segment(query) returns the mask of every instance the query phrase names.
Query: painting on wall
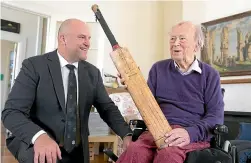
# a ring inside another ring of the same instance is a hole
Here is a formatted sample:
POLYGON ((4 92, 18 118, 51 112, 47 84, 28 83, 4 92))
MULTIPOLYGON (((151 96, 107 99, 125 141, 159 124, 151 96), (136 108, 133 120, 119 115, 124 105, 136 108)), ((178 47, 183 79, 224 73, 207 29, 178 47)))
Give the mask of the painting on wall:
POLYGON ((205 35, 205 46, 201 52, 201 60, 209 64, 219 71, 221 77, 232 76, 238 76, 251 75, 251 11, 243 13, 223 18, 201 24, 205 27, 204 33, 205 35))

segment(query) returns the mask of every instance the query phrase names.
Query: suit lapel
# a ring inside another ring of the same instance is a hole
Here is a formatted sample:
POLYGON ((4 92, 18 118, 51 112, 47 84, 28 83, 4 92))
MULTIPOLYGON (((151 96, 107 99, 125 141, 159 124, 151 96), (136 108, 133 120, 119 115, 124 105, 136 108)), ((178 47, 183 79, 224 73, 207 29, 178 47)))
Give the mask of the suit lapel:
POLYGON ((57 51, 54 51, 48 55, 48 64, 49 70, 53 83, 56 94, 61 107, 64 112, 65 113, 66 113, 65 106, 65 98, 63 84, 62 77, 61 68, 58 56, 57 55, 57 51))
POLYGON ((80 111, 82 114, 82 115, 84 114, 83 109, 85 109, 87 97, 88 89, 90 85, 89 82, 88 72, 87 67, 85 61, 80 61, 79 64, 78 73, 79 79, 78 77, 79 87, 79 105, 80 111))

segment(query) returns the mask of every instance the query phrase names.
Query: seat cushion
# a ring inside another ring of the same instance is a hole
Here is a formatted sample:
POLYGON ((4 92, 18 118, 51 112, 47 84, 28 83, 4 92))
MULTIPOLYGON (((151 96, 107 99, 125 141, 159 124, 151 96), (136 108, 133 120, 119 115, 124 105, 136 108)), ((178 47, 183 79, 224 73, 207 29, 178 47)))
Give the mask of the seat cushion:
POLYGON ((238 153, 239 157, 239 163, 251 163, 251 149, 245 149, 247 150, 243 150, 238 153))
POLYGON ((220 150, 213 148, 209 148, 207 149, 199 150, 191 152, 187 154, 187 159, 186 157, 185 163, 232 163, 232 159, 230 155, 220 150))
POLYGON ((251 160, 251 141, 243 140, 231 140, 230 142, 232 146, 236 146, 237 151, 239 159, 239 163, 248 163, 248 160, 251 160))

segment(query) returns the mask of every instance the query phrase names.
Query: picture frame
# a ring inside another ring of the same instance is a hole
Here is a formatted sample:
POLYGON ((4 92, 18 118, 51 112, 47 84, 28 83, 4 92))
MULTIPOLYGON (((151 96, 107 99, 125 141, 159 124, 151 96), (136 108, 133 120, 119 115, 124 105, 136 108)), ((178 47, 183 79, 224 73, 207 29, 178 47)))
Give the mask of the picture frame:
MULTIPOLYGON (((202 23, 205 40, 205 45, 201 51, 200 57, 203 62, 207 63, 213 67, 219 72, 221 77, 246 76, 251 75, 251 10, 246 12, 222 18, 207 22, 202 23)), ((243 77, 240 81, 237 79, 231 79, 231 82, 222 82, 228 84, 239 83, 245 81, 244 83, 250 83, 250 77, 243 80, 243 77)))

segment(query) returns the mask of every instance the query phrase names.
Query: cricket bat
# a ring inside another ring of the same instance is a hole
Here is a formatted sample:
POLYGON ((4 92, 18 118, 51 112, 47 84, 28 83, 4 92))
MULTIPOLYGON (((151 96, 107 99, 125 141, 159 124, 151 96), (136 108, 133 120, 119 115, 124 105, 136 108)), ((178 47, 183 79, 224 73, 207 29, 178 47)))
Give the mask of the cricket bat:
POLYGON ((129 92, 145 123, 149 131, 152 135, 155 141, 156 145, 159 149, 165 146, 165 134, 172 130, 172 129, 154 97, 150 89, 147 84, 147 83, 129 51, 126 47, 120 47, 114 36, 108 26, 97 4, 91 6, 94 13, 97 21, 98 20, 109 41, 111 45, 113 50, 110 54, 110 56, 118 72, 120 73, 121 77, 125 79, 125 83, 129 92))

